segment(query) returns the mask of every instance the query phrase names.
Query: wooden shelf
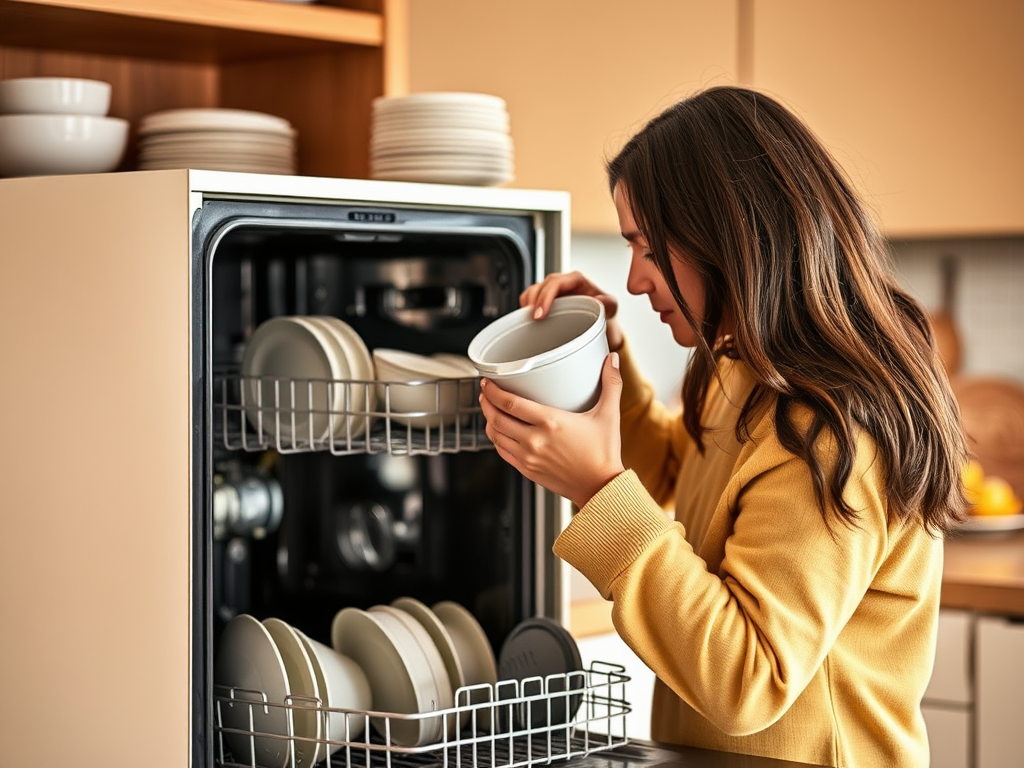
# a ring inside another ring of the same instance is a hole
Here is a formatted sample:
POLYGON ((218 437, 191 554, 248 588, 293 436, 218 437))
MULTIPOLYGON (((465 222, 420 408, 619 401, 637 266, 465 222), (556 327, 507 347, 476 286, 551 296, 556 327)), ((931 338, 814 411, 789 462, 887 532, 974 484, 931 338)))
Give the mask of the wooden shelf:
POLYGON ((224 63, 271 56, 322 52, 344 45, 379 47, 384 43, 383 14, 326 5, 305 5, 259 0, 0 0, 0 46, 85 52, 96 54, 206 63, 224 63))
MULTIPOLYGON (((219 107, 261 111, 288 119, 298 134, 298 172, 304 175, 367 178, 372 101, 389 87, 401 87, 404 4, 402 0, 321 0, 314 5, 263 0, 0 0, 0 78, 35 76, 76 76, 108 81, 113 87, 110 115, 127 119, 135 127, 146 114, 174 108, 219 107)), ((133 129, 120 170, 133 170, 137 163, 137 138, 133 129)))

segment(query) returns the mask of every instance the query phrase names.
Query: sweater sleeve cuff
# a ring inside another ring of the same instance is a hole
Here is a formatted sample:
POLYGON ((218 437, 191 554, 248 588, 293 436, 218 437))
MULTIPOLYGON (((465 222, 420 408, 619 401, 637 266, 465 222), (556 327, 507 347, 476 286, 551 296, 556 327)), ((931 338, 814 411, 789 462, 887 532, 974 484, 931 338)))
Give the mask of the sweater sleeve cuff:
POLYGON ((553 549, 554 553, 582 573, 606 599, 611 599, 611 586, 617 577, 659 537, 674 524, 646 490, 633 470, 627 470, 608 483, 581 509, 554 542, 553 549))

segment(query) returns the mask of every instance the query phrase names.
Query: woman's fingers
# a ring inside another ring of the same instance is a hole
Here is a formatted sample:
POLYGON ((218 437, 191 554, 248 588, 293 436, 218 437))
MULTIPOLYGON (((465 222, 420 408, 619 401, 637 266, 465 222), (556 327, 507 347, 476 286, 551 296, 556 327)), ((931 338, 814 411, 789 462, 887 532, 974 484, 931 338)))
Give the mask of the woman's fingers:
POLYGON ((609 304, 600 288, 593 283, 577 270, 569 273, 557 273, 547 276, 540 282, 530 286, 520 295, 520 306, 533 306, 535 310, 534 317, 539 320, 547 315, 554 300, 560 296, 567 295, 588 295, 601 298, 605 303, 608 310, 613 312, 616 305, 614 298, 609 304))

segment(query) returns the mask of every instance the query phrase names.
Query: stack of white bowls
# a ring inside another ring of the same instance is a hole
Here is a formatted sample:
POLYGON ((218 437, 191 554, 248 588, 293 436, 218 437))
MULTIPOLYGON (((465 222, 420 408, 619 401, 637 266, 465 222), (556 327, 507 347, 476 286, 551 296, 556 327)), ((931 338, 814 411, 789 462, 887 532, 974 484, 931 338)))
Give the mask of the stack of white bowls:
POLYGON ((380 97, 374 100, 371 124, 371 174, 374 179, 491 186, 505 184, 514 178, 513 142, 509 132, 509 117, 504 100, 494 95, 456 92, 427 92, 398 97, 380 97))
POLYGON ((28 77, 0 81, 0 175, 7 177, 107 172, 117 168, 124 153, 128 134, 128 121, 108 116, 112 86, 106 82, 76 78, 48 77, 28 77))
POLYGON ((195 109, 174 109, 150 114, 142 118, 138 127, 139 141, 138 167, 142 170, 186 168, 292 175, 296 172, 295 142, 297 133, 288 121, 276 116, 253 111, 221 108, 199 108, 195 109))
POLYGON ((453 424, 457 421, 468 423, 479 391, 475 383, 478 373, 468 357, 443 353, 427 356, 395 349, 378 347, 371 352, 377 381, 377 402, 380 413, 393 422, 418 428, 430 428, 453 424))

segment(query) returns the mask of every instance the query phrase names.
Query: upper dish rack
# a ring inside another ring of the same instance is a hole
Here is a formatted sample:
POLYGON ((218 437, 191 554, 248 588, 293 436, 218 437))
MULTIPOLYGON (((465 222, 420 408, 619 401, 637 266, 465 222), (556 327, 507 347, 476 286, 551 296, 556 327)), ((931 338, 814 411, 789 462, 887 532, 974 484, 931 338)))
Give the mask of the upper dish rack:
POLYGON ((626 744, 626 716, 631 710, 625 696, 625 684, 630 680, 620 665, 595 660, 587 670, 464 687, 457 690, 453 708, 415 714, 402 714, 326 708, 320 700, 296 696, 287 697, 284 703, 270 703, 263 692, 215 687, 214 756, 218 768, 253 768, 257 752, 281 755, 272 768, 309 768, 312 756, 327 768, 520 768, 586 755, 626 744), (244 718, 235 713, 231 720, 253 723, 273 709, 287 710, 287 733, 273 734, 224 726, 226 707, 245 707, 244 718), (391 734, 401 729, 401 723, 431 719, 439 721, 440 740, 417 746, 402 746, 391 740, 391 734), (296 733, 294 714, 314 710, 319 720, 318 732, 329 737, 302 736, 296 733), (246 761, 237 763, 229 742, 248 753, 246 761), (362 732, 359 738, 345 738, 358 730, 362 732), (273 748, 274 740, 281 743, 281 749, 273 748))
POLYGON ((274 450, 280 453, 328 451, 336 455, 368 454, 429 455, 494 449, 484 430, 485 422, 478 403, 479 377, 404 382, 308 379, 273 377, 245 377, 236 372, 221 372, 214 376, 213 393, 214 435, 229 450, 258 451, 274 450))

